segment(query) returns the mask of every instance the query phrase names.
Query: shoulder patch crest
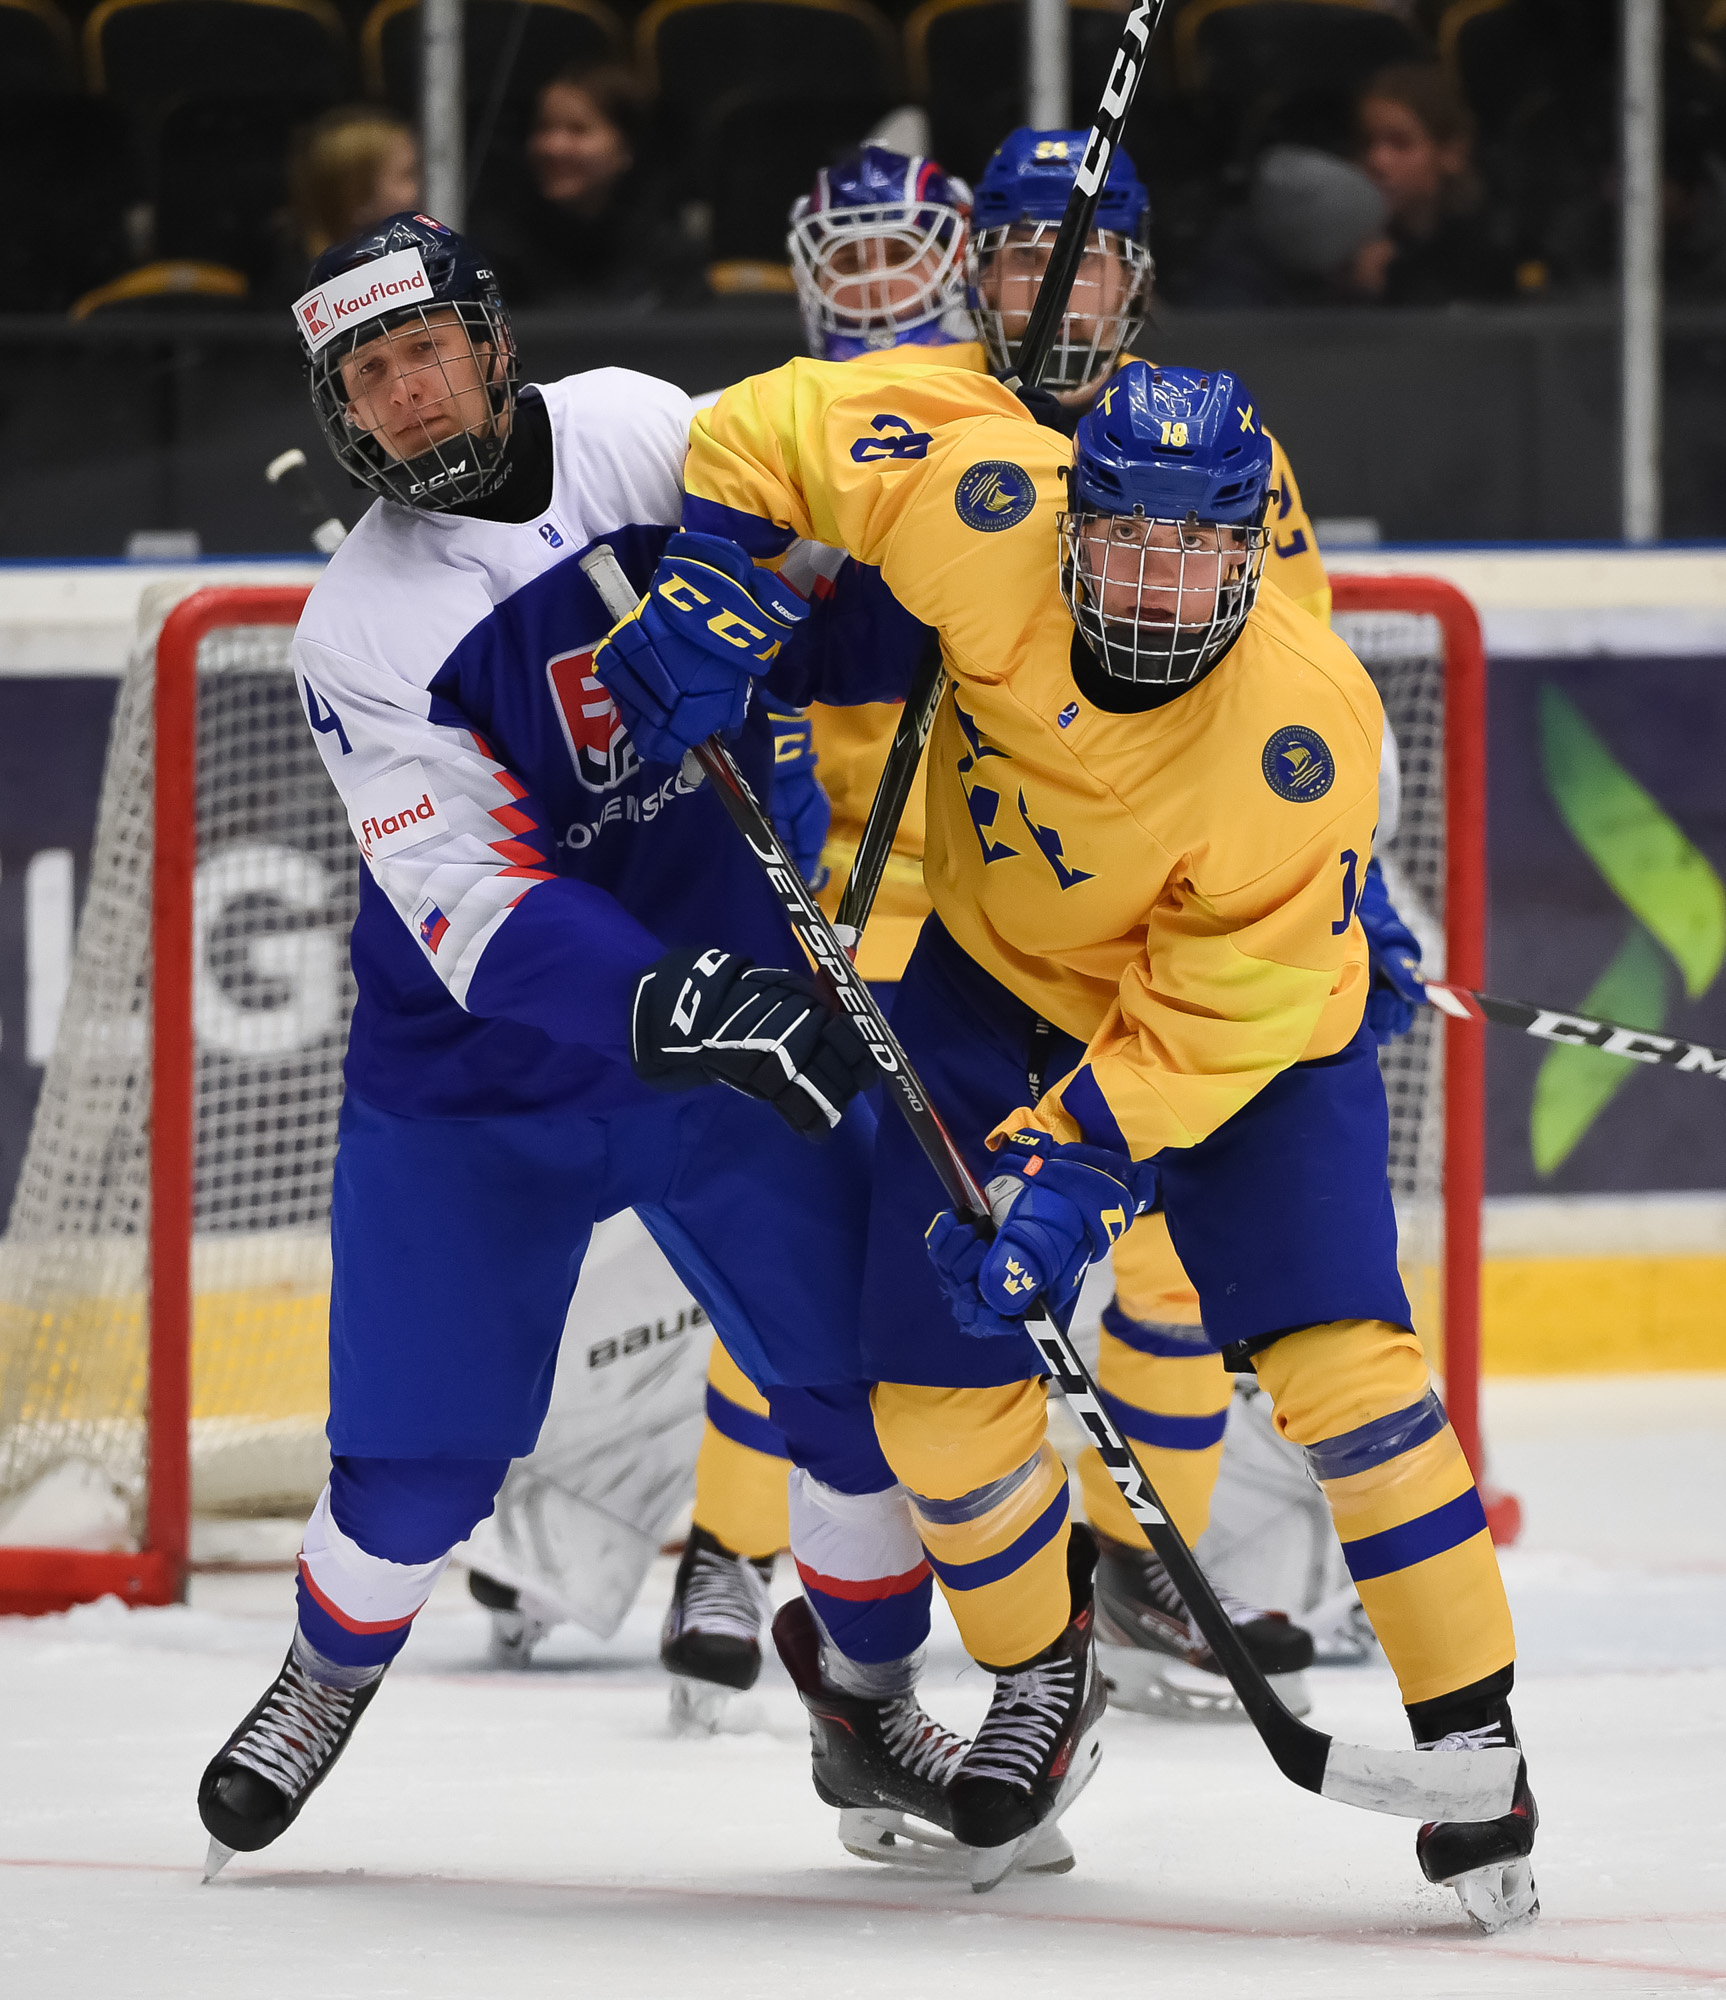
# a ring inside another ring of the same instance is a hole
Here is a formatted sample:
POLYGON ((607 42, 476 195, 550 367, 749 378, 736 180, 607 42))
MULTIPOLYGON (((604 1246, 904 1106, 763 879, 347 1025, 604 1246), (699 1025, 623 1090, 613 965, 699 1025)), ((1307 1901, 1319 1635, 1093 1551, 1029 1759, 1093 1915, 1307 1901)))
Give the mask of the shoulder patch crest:
POLYGON ((977 531, 988 533, 1009 529, 1027 518, 1036 504, 1035 482, 1023 468, 1010 461, 981 461, 968 468, 960 477, 955 494, 955 506, 962 523, 977 531))
POLYGON ((1293 724, 1278 728, 1266 742, 1260 762, 1266 782, 1279 797, 1296 804, 1317 801, 1329 791, 1336 777, 1335 759, 1319 733, 1303 725, 1293 724))

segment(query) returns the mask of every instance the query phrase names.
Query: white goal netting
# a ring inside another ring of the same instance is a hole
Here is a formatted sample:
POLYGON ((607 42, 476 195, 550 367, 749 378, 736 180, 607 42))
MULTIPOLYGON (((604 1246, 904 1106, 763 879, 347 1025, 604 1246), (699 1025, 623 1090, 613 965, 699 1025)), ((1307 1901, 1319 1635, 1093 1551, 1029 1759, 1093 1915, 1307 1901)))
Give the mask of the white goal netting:
MULTIPOLYGON (((1392 900, 1421 944, 1423 971, 1442 978, 1446 962, 1446 781, 1445 774, 1446 656, 1442 625, 1432 615, 1394 611, 1337 613, 1332 624, 1367 668, 1378 689, 1399 750, 1400 805, 1396 835, 1376 848, 1392 900)), ((1435 1362, 1441 1362, 1442 1326, 1444 1112, 1442 1020, 1432 1009, 1422 1007, 1409 1034, 1380 1051, 1390 1111, 1390 1171, 1398 1218, 1401 1264, 1416 1324, 1435 1362)))
MULTIPOLYGON (((290 668, 287 627, 219 629, 198 654, 194 1005, 195 1223, 192 1250, 192 1457, 197 1512, 300 1511, 324 1478, 329 1199, 347 1022, 354 997, 346 941, 358 894, 358 856, 304 720, 290 668)), ((147 1467, 147 1274, 154 645, 136 652, 117 703, 71 985, 0 1252, 0 1541, 65 1539, 65 1491, 56 1532, 31 1533, 20 1511, 59 1480, 76 1511, 95 1492, 118 1510, 120 1535, 137 1532, 147 1467)), ((1435 618, 1394 612, 1338 615, 1338 627, 1375 676, 1400 745, 1401 826, 1382 852, 1393 896, 1422 942, 1428 968, 1443 966, 1445 909, 1444 646, 1435 618)), ((1442 1332, 1442 1037, 1426 1013, 1382 1058, 1392 1108, 1392 1171, 1415 1321, 1435 1348, 1442 1332)))
MULTIPOLYGON (((354 993, 345 942, 358 897, 358 855, 303 718, 289 664, 287 626, 220 629, 203 640, 197 661, 197 863, 193 886, 195 1211, 192 1344, 194 1493, 200 1510, 300 1504, 323 1480, 329 1200, 346 1031, 354 993)), ((61 1468, 82 1469, 136 1515, 144 1490, 147 1333, 154 644, 140 645, 119 692, 69 993, 0 1249, 0 1501, 61 1468)))

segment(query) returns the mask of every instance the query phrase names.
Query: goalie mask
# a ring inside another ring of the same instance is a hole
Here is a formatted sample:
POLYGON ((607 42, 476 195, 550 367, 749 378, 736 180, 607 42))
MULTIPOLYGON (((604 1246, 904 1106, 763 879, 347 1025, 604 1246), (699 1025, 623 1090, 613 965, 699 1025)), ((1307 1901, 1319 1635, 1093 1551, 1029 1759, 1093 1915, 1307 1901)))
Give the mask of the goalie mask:
POLYGON ((435 513, 480 498, 501 476, 515 398, 517 360, 509 319, 493 275, 461 236, 427 216, 403 212, 325 252, 312 267, 308 290, 293 305, 312 401, 334 456, 356 481, 389 500, 435 513))
POLYGON ((933 161, 867 145, 859 154, 819 173, 813 190, 792 207, 788 251, 811 353, 838 361, 905 343, 937 344, 970 339, 973 332, 964 309, 964 254, 970 203, 970 189, 933 161))
POLYGON ((1192 685, 1221 660, 1240 635, 1258 594, 1265 559, 1272 451, 1250 395, 1231 374, 1158 367, 1135 360, 1108 382, 1078 429, 1069 508, 1058 517, 1062 593, 1082 636, 1105 673, 1125 683, 1176 689, 1192 685))
MULTIPOLYGON (((1088 134, 1083 131, 1038 131, 1022 128, 1009 135, 990 160, 976 191, 967 267, 967 303, 997 375, 1016 371, 1018 349, 1085 151, 1088 134)), ((1124 150, 1115 147, 1065 314, 1040 380, 1050 390, 1077 390, 1111 372, 1148 312, 1154 267, 1147 246, 1149 198, 1124 150)))

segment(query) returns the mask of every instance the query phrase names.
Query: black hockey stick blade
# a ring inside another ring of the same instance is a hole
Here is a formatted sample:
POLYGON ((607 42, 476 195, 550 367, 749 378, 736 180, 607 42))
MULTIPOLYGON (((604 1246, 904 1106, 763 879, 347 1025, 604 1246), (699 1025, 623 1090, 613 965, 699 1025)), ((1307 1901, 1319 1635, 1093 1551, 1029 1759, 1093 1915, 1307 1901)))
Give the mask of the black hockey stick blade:
POLYGON ((1601 1019, 1485 994, 1439 980, 1424 981, 1428 1003, 1453 1019, 1486 1021, 1511 1027, 1539 1039, 1567 1046, 1592 1048, 1606 1054, 1695 1074, 1726 1078, 1726 1051, 1601 1019))
MULTIPOLYGON (((1465 1820, 1497 1818, 1510 1810, 1521 1755, 1500 1749, 1441 1754, 1340 1744, 1291 1715, 1268 1684, 1100 1399, 1094 1382, 1063 1327, 1048 1319, 1026 1324, 1050 1372, 1182 1595, 1273 1759, 1286 1777, 1311 1792, 1365 1809, 1424 1820, 1465 1820)), ((758 862, 823 984, 860 1033, 958 1215, 986 1229, 994 1227, 989 1203, 930 1100, 903 1049, 722 740, 712 736, 691 752, 758 862)), ((636 599, 612 553, 604 544, 580 560, 614 617, 628 615, 636 599)))
POLYGON ((1085 149, 1018 352, 1016 373, 1006 378, 1009 389, 1039 382, 1069 301, 1113 154, 1119 144, 1146 65, 1150 44, 1168 0, 1133 0, 1085 149))
POLYGON ((837 912, 834 929, 853 957, 871 912, 936 713, 947 683, 938 635, 931 633, 914 681, 903 706, 837 912))

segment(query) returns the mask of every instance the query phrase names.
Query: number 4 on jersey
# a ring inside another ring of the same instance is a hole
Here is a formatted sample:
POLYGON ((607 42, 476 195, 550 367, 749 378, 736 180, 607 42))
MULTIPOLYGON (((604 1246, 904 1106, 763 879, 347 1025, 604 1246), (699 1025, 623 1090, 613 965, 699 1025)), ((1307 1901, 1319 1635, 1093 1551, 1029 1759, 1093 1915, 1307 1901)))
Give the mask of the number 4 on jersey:
POLYGON ((338 714, 320 695, 307 677, 303 683, 305 691, 308 719, 313 730, 320 734, 335 733, 343 755, 351 754, 352 747, 338 714))

